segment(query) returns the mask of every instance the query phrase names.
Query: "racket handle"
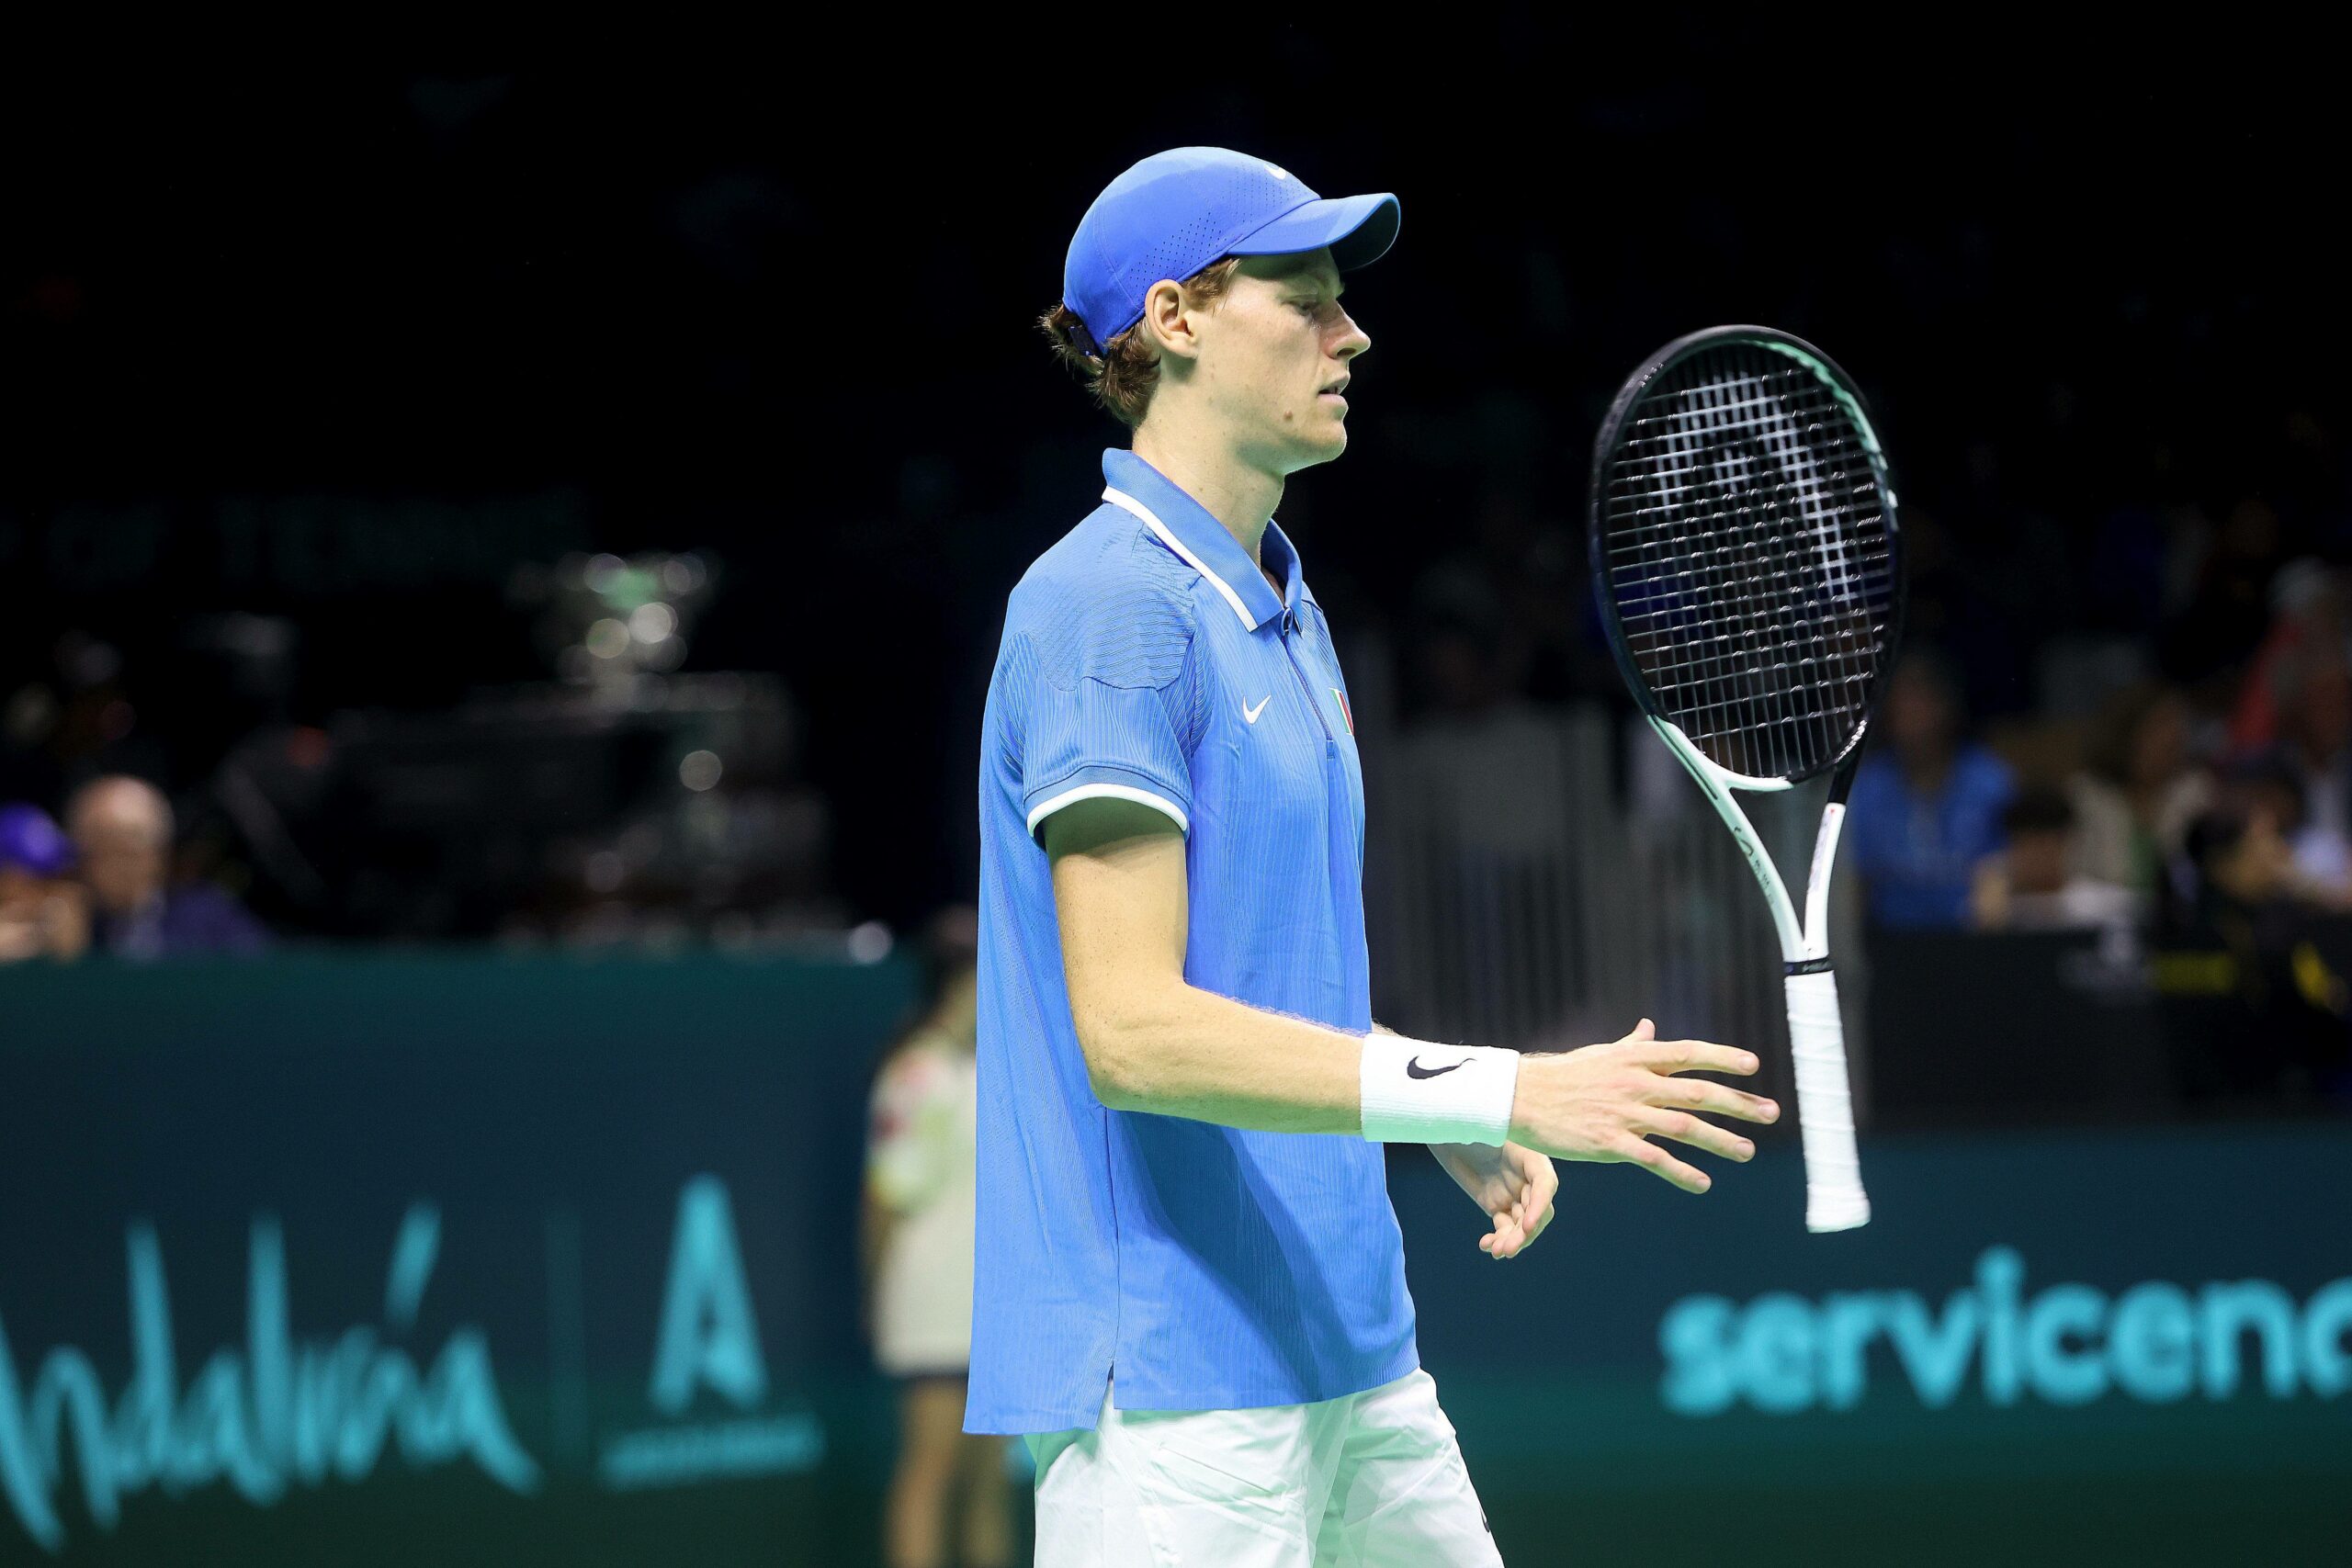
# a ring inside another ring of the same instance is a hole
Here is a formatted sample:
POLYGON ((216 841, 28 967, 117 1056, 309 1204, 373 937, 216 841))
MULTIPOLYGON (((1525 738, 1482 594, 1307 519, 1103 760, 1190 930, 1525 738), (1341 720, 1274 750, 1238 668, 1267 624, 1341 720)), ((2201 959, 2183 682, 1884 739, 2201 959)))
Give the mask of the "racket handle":
POLYGON ((1806 1224, 1809 1232, 1821 1233, 1855 1228, 1868 1223, 1871 1209, 1860 1180, 1842 1024, 1834 973, 1826 971, 1787 976, 1785 987, 1807 1188, 1806 1224))

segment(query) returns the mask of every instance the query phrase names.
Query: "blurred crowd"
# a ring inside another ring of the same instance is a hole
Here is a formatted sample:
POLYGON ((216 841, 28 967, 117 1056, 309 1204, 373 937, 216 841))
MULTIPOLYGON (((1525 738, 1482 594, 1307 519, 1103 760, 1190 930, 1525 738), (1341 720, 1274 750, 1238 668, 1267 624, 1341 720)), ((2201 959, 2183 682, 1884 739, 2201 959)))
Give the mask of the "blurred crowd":
POLYGON ((718 570, 703 555, 569 553, 550 563, 515 562, 503 604, 472 612, 506 629, 521 653, 454 691, 399 671, 370 686, 314 620, 248 612, 92 617, 37 641, 22 625, 0 698, 0 795, 11 826, 0 853, 9 889, 6 956, 73 957, 89 950, 141 957, 253 950, 266 927, 291 940, 451 942, 665 951, 698 943, 740 950, 837 946, 856 931, 865 956, 888 936, 860 928, 829 885, 829 799, 802 774, 805 720, 793 691, 771 671, 679 670, 718 570), (109 874, 117 842, 142 847, 139 885, 109 874))
MULTIPOLYGON (((2107 931, 2149 955, 2154 987, 2168 998, 2227 998, 2238 1009, 2225 1032, 2246 1043, 2184 1067, 2189 1094, 2352 1097, 2352 1039, 2340 970, 2352 959, 2352 479, 2332 431, 2300 409, 2192 472, 2167 449, 2115 431, 2090 438, 2082 415, 2055 395, 2002 443, 1962 442, 1957 471, 1908 488, 1902 513, 1909 603, 1906 636, 1850 798, 1839 863, 1859 879, 1866 931, 2107 931), (2069 439, 2090 440, 2112 465, 2087 478, 2036 468, 2028 494, 1997 453, 2061 457, 2069 439)), ((1473 502, 1460 544, 1417 575, 1399 647, 1404 725, 1461 742, 1464 735, 1548 704, 1625 701, 1585 583, 1582 541, 1572 524, 1504 486, 1473 502)))
POLYGON ((0 803, 0 964, 34 959, 71 961, 93 954, 132 960, 256 953, 270 945, 267 932, 232 894, 209 879, 177 874, 175 812, 161 790, 141 778, 115 773, 99 777, 76 790, 65 804, 64 827, 39 805, 24 802, 0 803))

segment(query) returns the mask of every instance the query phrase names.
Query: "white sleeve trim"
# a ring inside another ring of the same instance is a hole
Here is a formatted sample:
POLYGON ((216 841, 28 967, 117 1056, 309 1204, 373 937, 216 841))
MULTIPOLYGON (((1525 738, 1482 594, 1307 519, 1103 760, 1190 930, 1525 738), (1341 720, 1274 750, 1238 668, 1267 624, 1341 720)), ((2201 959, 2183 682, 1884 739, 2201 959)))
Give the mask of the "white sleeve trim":
POLYGON ((1034 807, 1027 817, 1027 830, 1034 837, 1039 824, 1047 817, 1071 804, 1089 798, 1117 798, 1147 806, 1160 811, 1172 819, 1181 831, 1189 833, 1189 820, 1184 811, 1167 798, 1148 790, 1115 784, 1095 783, 1077 786, 1051 797, 1034 807))

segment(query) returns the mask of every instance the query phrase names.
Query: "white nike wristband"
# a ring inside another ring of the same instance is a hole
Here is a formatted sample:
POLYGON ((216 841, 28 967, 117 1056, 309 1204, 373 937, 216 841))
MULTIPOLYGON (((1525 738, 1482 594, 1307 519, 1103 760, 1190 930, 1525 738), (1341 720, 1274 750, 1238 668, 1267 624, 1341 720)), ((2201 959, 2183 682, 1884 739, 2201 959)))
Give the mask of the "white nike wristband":
POLYGON ((1437 1044, 1393 1035, 1367 1034, 1361 1057, 1361 1111, 1363 1137, 1372 1142, 1502 1144, 1508 1139, 1520 1053, 1510 1049, 1437 1044))

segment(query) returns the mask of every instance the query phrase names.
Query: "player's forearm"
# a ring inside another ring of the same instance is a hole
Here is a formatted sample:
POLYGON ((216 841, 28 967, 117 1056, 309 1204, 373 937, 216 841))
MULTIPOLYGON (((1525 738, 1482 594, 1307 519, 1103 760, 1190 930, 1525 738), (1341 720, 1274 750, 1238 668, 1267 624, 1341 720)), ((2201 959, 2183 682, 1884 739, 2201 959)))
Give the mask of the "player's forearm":
POLYGON ((1096 1095, 1114 1109, 1172 1115, 1248 1129, 1303 1133, 1356 1134, 1361 1132, 1361 1037, 1286 1015, 1265 1011, 1173 979, 1162 985, 1122 987, 1118 997, 1093 999, 1073 1010, 1096 1095))

